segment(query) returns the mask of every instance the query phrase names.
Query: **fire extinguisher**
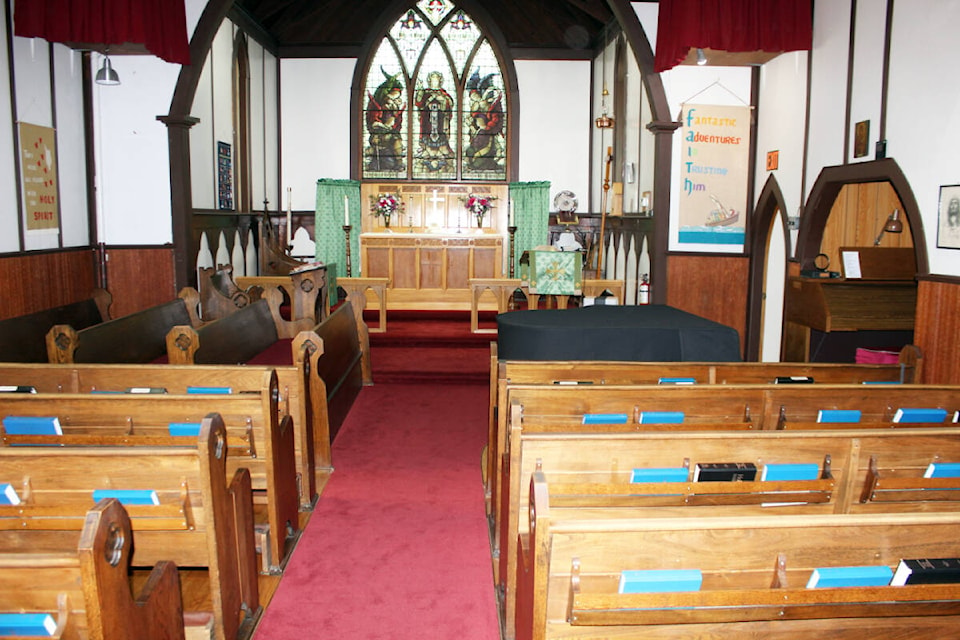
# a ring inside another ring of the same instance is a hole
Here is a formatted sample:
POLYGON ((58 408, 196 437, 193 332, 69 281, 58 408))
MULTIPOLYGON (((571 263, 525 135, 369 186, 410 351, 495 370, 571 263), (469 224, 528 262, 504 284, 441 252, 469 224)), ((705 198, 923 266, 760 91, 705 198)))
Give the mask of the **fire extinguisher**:
POLYGON ((645 305, 650 303, 650 287, 648 279, 648 274, 643 274, 641 282, 638 292, 638 304, 645 305))

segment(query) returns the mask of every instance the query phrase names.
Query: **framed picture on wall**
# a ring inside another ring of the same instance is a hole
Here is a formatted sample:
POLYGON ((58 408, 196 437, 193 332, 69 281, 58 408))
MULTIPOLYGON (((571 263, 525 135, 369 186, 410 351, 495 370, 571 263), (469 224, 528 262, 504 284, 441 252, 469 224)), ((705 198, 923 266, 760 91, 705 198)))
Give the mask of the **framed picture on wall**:
POLYGON ((937 246, 941 248, 947 248, 960 249, 960 185, 940 186, 940 194, 938 214, 938 227, 937 246))

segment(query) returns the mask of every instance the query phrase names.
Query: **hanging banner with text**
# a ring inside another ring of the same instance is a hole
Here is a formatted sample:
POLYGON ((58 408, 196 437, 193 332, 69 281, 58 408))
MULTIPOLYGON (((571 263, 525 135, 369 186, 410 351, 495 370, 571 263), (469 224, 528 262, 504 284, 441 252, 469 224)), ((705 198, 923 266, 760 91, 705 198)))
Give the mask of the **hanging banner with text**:
POLYGON ((26 231, 59 230, 59 214, 55 136, 55 132, 53 128, 20 122, 19 132, 25 215, 26 231))
POLYGON ((679 233, 678 240, 679 244, 743 245, 745 240, 745 215, 747 200, 747 173, 749 165, 750 131, 750 106, 698 105, 684 104, 682 112, 683 137, 680 167, 681 187, 679 199, 679 233))

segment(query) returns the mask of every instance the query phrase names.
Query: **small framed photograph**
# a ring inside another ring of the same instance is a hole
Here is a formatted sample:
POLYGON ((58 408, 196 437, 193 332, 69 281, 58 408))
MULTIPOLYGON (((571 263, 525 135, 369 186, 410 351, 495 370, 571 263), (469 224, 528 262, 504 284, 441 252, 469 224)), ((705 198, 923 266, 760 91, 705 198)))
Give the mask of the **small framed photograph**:
POLYGON ((777 150, 767 152, 766 157, 766 170, 768 171, 777 170, 779 161, 779 151, 777 150))
POLYGON ((854 146, 854 157, 857 158, 865 157, 868 153, 869 141, 869 133, 870 121, 868 120, 856 123, 855 127, 854 146))
POLYGON ((937 246, 943 248, 960 249, 960 185, 948 185, 940 187, 937 246))

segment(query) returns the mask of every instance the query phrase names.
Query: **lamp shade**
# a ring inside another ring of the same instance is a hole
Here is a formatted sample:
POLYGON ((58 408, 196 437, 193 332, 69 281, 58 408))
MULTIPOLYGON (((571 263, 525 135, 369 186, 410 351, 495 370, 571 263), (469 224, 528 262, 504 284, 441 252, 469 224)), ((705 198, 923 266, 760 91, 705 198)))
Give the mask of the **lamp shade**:
POLYGON ((112 67, 109 57, 105 56, 104 61, 101 67, 98 71, 95 77, 95 83, 103 85, 119 85, 120 83, 119 77, 116 71, 112 67))

